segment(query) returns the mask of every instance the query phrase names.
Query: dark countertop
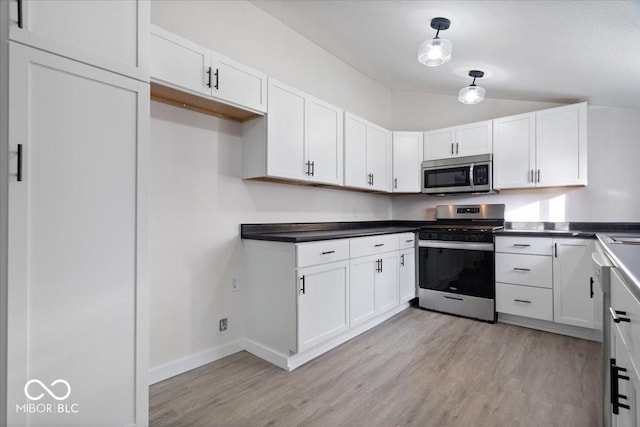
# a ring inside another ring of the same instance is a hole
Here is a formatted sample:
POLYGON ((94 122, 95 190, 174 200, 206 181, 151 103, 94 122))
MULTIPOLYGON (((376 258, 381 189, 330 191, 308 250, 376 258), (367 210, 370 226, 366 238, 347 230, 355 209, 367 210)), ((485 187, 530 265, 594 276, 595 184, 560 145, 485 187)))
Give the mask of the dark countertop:
POLYGON ((241 224, 241 238, 245 239, 274 241, 294 243, 350 238, 377 235, 410 232, 415 232, 419 226, 430 223, 426 221, 367 221, 363 222, 306 223, 258 224, 241 224))
POLYGON ((630 223, 626 222, 622 223, 604 222, 559 222, 555 223, 551 222, 505 222, 505 229, 495 233, 498 235, 503 235, 539 237, 553 237, 596 238, 597 233, 622 232, 631 231, 640 232, 640 223, 630 223))
POLYGON ((632 236, 640 238, 640 232, 625 232, 617 231, 606 233, 598 233, 597 238, 602 245, 607 255, 612 261, 614 265, 618 268, 625 278, 630 291, 640 300, 640 244, 621 244, 613 242, 612 237, 619 236, 632 236))

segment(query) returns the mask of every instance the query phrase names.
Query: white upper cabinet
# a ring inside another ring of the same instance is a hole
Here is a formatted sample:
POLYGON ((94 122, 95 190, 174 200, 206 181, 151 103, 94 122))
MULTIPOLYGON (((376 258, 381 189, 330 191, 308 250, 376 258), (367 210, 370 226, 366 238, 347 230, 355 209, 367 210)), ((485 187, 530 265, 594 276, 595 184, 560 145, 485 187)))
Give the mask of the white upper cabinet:
POLYGON ((535 113, 528 113, 494 120, 494 140, 493 144, 494 150, 493 160, 494 188, 524 188, 534 186, 533 170, 535 169, 535 113))
POLYGON ((587 103, 580 103, 536 112, 536 178, 538 186, 587 185, 587 103))
POLYGON ((216 99, 230 105, 259 112, 266 112, 267 79, 265 74, 176 35, 157 26, 151 25, 150 72, 152 81, 161 85, 216 99))
POLYGON ((417 193, 421 193, 421 183, 420 179, 423 144, 423 132, 393 132, 392 151, 393 167, 392 192, 417 193))
POLYGON ((345 125, 344 138, 344 174, 346 186, 381 191, 389 191, 390 183, 391 133, 387 130, 345 111, 344 121, 345 125))
POLYGON ((110 1, 88 1, 54 0, 40 1, 21 0, 10 1, 9 24, 9 39, 37 48, 111 71, 148 82, 149 2, 132 0, 110 1))
POLYGON ((245 123, 243 131, 243 178, 274 178, 342 186, 343 178, 343 110, 273 79, 269 79, 268 92, 268 116, 245 123))
POLYGON ((494 120, 494 188, 499 189, 580 185, 587 185, 587 142, 586 129, 587 103, 582 103, 503 118, 494 120))
POLYGON ((492 120, 424 132, 424 160, 431 160, 491 153, 493 140, 492 131, 492 120))
POLYGON ((269 110, 267 128, 267 175, 281 178, 304 179, 306 172, 304 158, 305 126, 305 95, 301 92, 275 81, 270 80, 269 89, 269 110))

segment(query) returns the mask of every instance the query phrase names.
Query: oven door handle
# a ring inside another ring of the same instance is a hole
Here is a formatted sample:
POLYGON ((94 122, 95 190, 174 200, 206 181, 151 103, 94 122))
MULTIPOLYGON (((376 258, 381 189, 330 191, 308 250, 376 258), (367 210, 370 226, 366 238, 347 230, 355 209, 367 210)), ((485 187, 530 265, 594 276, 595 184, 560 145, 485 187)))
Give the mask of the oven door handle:
POLYGON ((494 251, 494 243, 481 243, 459 242, 440 241, 420 240, 419 243, 419 247, 433 248, 454 249, 464 250, 487 251, 494 251))
POLYGON ((474 164, 472 163, 470 164, 469 181, 469 185, 472 191, 475 187, 473 174, 474 170, 474 164))

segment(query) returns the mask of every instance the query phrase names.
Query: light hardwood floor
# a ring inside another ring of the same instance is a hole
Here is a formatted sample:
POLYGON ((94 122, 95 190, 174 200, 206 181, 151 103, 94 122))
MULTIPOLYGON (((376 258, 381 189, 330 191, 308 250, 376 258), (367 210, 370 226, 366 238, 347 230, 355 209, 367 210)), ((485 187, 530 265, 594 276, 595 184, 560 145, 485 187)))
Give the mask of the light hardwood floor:
POLYGON ((599 379, 601 344, 499 323, 492 324, 410 308, 377 327, 291 372, 286 372, 246 352, 239 353, 156 384, 150 387, 150 422, 152 426, 423 426, 572 426, 583 427, 600 425, 599 379))

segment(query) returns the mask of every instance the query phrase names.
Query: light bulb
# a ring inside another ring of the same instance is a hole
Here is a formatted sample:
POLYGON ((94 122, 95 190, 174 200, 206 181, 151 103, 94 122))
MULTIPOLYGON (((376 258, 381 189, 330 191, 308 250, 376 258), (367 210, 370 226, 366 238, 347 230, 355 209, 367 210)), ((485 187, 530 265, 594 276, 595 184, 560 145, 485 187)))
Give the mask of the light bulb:
POLYGON ((434 38, 423 43, 420 47, 418 53, 418 61, 427 66, 438 66, 443 64, 450 60, 452 55, 452 44, 448 39, 434 38))
POLYGON ((476 104, 482 102, 484 99, 485 93, 485 89, 481 87, 474 85, 469 86, 465 87, 460 90, 458 100, 465 104, 476 104))

